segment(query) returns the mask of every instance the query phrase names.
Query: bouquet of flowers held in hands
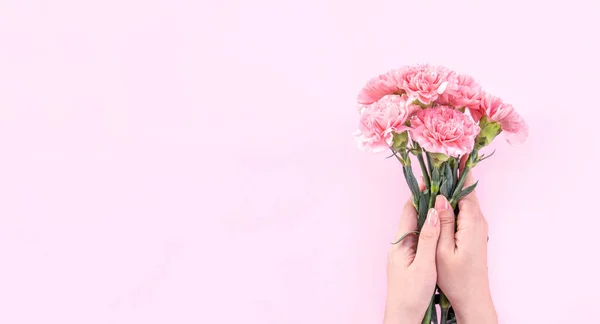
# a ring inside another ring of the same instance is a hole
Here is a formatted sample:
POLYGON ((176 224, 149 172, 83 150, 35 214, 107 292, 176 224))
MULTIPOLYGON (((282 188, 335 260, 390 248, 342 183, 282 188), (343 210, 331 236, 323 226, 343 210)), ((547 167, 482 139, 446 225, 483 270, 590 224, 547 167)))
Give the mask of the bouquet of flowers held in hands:
MULTIPOLYGON (((357 97, 360 114, 359 128, 355 134, 359 147, 367 151, 378 152, 390 150, 402 165, 405 178, 413 197, 413 203, 418 215, 418 230, 420 231, 426 219, 428 210, 434 206, 437 195, 444 195, 458 215, 458 201, 473 191, 478 183, 464 188, 467 173, 480 162, 489 157, 479 153, 500 134, 512 145, 523 143, 528 135, 528 126, 511 105, 504 102, 499 98, 484 91, 472 77, 452 71, 444 67, 428 65, 413 65, 393 70, 369 80, 357 97), (423 175, 425 189, 421 190, 413 172, 411 155, 415 156, 423 175), (463 164, 459 171, 461 160, 463 164)), ((441 306, 441 324, 457 323, 450 304, 441 290, 437 288, 422 323, 437 323, 436 303, 441 306)), ((404 234, 396 243, 400 242, 407 235, 418 235, 418 231, 404 234)))

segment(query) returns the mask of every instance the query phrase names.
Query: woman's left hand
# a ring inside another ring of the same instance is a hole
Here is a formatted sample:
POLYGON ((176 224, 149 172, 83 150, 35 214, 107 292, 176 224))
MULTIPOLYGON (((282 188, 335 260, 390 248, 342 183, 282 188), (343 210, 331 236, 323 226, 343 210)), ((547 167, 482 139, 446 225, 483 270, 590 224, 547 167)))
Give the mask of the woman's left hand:
MULTIPOLYGON (((400 243, 393 245, 388 255, 387 278, 387 295, 384 319, 384 324, 420 324, 430 303, 435 290, 437 277, 436 264, 436 254, 437 244, 440 233, 440 223, 437 211, 431 208, 421 232, 418 236, 412 234, 405 237, 400 243)), ((417 230, 417 214, 410 199, 404 207, 400 222, 397 240, 406 233, 417 230)))

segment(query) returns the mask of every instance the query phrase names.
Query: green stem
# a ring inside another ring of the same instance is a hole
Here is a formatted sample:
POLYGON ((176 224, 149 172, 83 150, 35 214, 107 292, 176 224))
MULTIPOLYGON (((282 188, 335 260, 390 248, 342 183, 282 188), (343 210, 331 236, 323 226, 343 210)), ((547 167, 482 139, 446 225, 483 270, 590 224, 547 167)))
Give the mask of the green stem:
POLYGON ((449 202, 454 209, 457 203, 456 199, 458 195, 463 188, 467 175, 471 169, 474 164, 478 154, 478 150, 473 150, 469 155, 465 164, 464 169, 460 172, 461 174, 460 179, 452 194, 452 196, 449 202))
POLYGON ((411 165, 411 161, 409 157, 406 149, 404 148, 399 151, 398 153, 391 148, 393 154, 398 160, 401 164, 403 168, 403 173, 408 186, 412 194, 413 198, 413 203, 416 209, 417 207, 418 209, 419 193, 420 193, 418 183, 413 174, 411 165), (397 154, 400 153, 400 156, 397 154))
POLYGON ((430 178, 429 173, 426 167, 424 159, 422 153, 421 153, 417 155, 417 158, 421 167, 425 183, 427 189, 430 189, 431 187, 430 178))
POLYGON ((409 165, 411 164, 403 166, 403 171, 407 185, 408 185, 413 197, 413 203, 416 209, 417 208, 418 208, 420 193, 418 183, 414 176, 412 169, 413 168, 409 165))
POLYGON ((428 207, 430 209, 434 207, 436 198, 437 196, 437 192, 435 193, 432 192, 431 197, 430 195, 429 199, 430 197, 428 207))
POLYGON ((396 242, 390 244, 394 245, 399 243, 405 238, 409 235, 417 235, 421 232, 417 231, 411 231, 402 235, 396 242))
POLYGON ((440 324, 446 324, 449 311, 450 307, 450 303, 444 293, 440 290, 440 301, 441 315, 441 319, 440 324))
POLYGON ((462 189, 466 180, 466 176, 470 170, 471 169, 469 166, 465 166, 465 168, 464 168, 459 181, 455 189, 449 202, 452 204, 453 203, 457 203, 454 201, 462 189))
POLYGON ((428 206, 429 208, 433 208, 437 196, 439 192, 441 180, 440 182, 440 168, 436 166, 431 166, 433 167, 432 171, 431 184, 429 202, 428 206))
POLYGON ((433 311, 434 309, 434 298, 432 298, 430 303, 428 307, 424 317, 421 323, 422 324, 431 324, 432 309, 433 311))
POLYGON ((445 308, 447 309, 442 309, 441 318, 440 324, 446 324, 447 322, 447 320, 449 308, 445 308))
POLYGON ((427 153, 426 155, 427 159, 427 163, 429 170, 433 171, 433 163, 430 155, 427 153))
POLYGON ((421 146, 415 141, 413 141, 413 145, 414 149, 413 153, 417 158, 422 171, 423 176, 425 184, 427 189, 430 189, 430 175, 428 169, 425 164, 424 157, 423 159, 423 154, 427 154, 423 150, 421 146), (419 153, 414 153, 415 151, 419 153))

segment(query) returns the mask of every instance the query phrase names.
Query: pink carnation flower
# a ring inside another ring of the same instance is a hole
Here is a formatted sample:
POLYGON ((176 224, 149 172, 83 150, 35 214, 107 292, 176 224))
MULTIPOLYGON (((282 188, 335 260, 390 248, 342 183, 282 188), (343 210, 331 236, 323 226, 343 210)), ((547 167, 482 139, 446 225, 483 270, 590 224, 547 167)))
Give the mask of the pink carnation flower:
POLYGON ((437 106, 437 107, 419 111, 416 115, 411 118, 411 135, 412 139, 419 143, 426 151, 433 153, 441 153, 450 156, 456 157, 470 153, 474 147, 474 141, 480 130, 479 126, 468 116, 457 110, 447 106, 437 106))
POLYGON ((379 100, 386 95, 395 94, 401 94, 402 92, 399 80, 402 73, 402 69, 395 69, 383 74, 369 80, 360 92, 358 96, 358 104, 369 105, 379 100))
POLYGON ((445 105, 450 105, 456 108, 463 108, 476 109, 479 107, 482 94, 482 90, 480 86, 471 76, 459 74, 452 74, 450 78, 449 84, 445 92, 439 96, 438 103, 445 105))
POLYGON ((498 122, 500 125, 505 138, 509 144, 516 145, 524 143, 528 136, 529 131, 528 126, 524 120, 516 111, 512 105, 505 103, 498 97, 485 93, 482 98, 479 110, 472 111, 472 115, 478 120, 484 115, 488 117, 490 121, 498 122))
POLYGON ((386 95, 408 93, 410 102, 418 99, 422 103, 427 105, 436 100, 440 94, 444 93, 448 83, 447 79, 451 71, 443 67, 427 65, 416 65, 412 66, 407 66, 389 71, 368 81, 358 95, 358 104, 371 104, 377 101, 386 95))
POLYGON ((387 149, 391 146, 393 137, 393 132, 400 133, 408 129, 406 123, 409 118, 415 111, 420 109, 420 107, 408 103, 405 96, 393 95, 386 95, 378 101, 370 105, 363 106, 358 129, 355 133, 360 148, 367 151, 380 152, 387 149))
POLYGON ((451 71, 443 67, 427 65, 418 65, 405 68, 401 74, 401 88, 407 92, 411 101, 415 99, 419 100, 423 104, 428 105, 437 100, 439 95, 443 94, 448 84, 448 76, 450 75, 451 71))

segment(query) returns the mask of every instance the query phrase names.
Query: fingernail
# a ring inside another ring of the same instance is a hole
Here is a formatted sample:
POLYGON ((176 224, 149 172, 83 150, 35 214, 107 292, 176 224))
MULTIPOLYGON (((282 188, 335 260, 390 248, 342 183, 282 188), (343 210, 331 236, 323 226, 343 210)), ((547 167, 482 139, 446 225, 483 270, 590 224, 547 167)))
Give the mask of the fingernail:
POLYGON ((438 212, 433 208, 432 208, 428 210, 427 222, 434 226, 437 225, 439 219, 438 216, 438 212))
POLYGON ((442 195, 438 195, 436 198, 435 207, 436 209, 441 210, 446 210, 450 209, 450 207, 447 199, 442 195))

